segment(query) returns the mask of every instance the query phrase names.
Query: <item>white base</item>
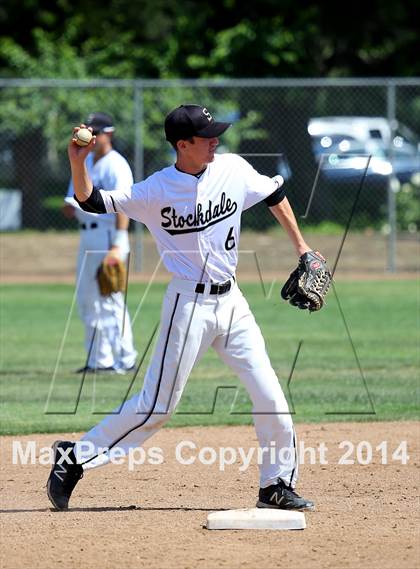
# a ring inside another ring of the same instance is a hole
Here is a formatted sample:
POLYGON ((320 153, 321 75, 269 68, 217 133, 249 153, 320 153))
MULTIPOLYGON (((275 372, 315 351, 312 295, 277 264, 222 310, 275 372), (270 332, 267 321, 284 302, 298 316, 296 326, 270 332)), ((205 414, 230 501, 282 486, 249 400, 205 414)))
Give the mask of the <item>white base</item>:
POLYGON ((303 512, 263 508, 254 508, 250 509, 243 509, 222 511, 210 513, 207 518, 207 529, 217 530, 228 529, 255 529, 278 530, 289 530, 304 529, 306 526, 305 516, 303 512))

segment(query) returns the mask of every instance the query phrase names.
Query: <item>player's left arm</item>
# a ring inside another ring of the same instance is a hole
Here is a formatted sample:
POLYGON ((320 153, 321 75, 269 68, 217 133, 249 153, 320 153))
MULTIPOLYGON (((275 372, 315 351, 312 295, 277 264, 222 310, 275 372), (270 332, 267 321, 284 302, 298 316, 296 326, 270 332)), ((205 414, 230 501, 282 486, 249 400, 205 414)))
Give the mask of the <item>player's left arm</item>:
POLYGON ((129 226, 129 219, 126 215, 121 213, 117 213, 116 216, 116 230, 122 230, 127 231, 129 226))
MULTIPOLYGON (((127 242, 127 233, 129 226, 129 218, 123 213, 119 212, 115 214, 115 232, 112 244, 109 250, 107 257, 116 257, 121 258, 121 254, 127 242)), ((121 158, 118 163, 118 166, 116 165, 111 169, 108 181, 110 187, 122 189, 129 191, 134 182, 132 173, 130 168, 128 162, 121 158)))
POLYGON ((242 174, 246 179, 246 193, 243 210, 245 210, 259 202, 264 201, 276 218, 286 231, 299 257, 311 249, 306 243, 300 231, 292 209, 286 195, 284 184, 284 180, 281 175, 277 175, 272 178, 261 174, 254 169, 247 161, 240 157, 235 157, 239 164, 242 174))
POLYGON ((281 290, 281 295, 284 300, 288 300, 291 305, 296 306, 300 309, 307 309, 311 312, 320 310, 325 305, 325 299, 331 283, 332 277, 324 257, 317 251, 313 251, 306 243, 299 229, 295 216, 288 200, 284 197, 278 204, 268 204, 272 213, 286 231, 299 257, 298 267, 290 275, 281 290))
POLYGON ((299 257, 305 253, 312 250, 305 241, 301 233, 295 216, 287 198, 283 197, 280 202, 274 205, 269 205, 270 210, 287 233, 299 257))
POLYGON ((105 262, 109 262, 116 258, 121 259, 122 255, 122 251, 126 242, 127 237, 127 233, 129 225, 129 218, 125 215, 121 213, 117 213, 115 216, 115 225, 116 229, 113 241, 105 258, 105 262))

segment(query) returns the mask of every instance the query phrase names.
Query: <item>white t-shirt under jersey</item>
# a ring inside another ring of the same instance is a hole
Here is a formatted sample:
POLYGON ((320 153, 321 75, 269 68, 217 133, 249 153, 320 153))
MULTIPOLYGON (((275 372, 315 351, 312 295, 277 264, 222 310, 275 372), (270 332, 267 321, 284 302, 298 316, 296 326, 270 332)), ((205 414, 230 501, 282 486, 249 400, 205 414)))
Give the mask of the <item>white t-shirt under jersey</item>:
MULTIPOLYGON (((129 191, 133 183, 133 176, 129 165, 126 159, 119 153, 115 150, 112 150, 95 162, 93 152, 88 155, 86 159, 86 164, 89 175, 95 187, 99 187, 108 190, 118 190, 129 191)), ((107 214, 101 215, 83 211, 73 197, 74 196, 73 183, 70 181, 65 202, 75 207, 75 213, 77 220, 81 223, 92 222, 93 219, 98 223, 105 223, 115 226, 115 214, 107 214)))
POLYGON ((272 194, 284 182, 280 175, 273 179, 258 173, 247 161, 235 154, 217 155, 200 177, 184 173, 171 166, 155 173, 142 182, 135 184, 129 190, 101 191, 107 212, 120 212, 146 225, 154 237, 164 264, 168 271, 178 278, 204 282, 223 282, 235 274, 238 258, 238 248, 242 212, 272 194))

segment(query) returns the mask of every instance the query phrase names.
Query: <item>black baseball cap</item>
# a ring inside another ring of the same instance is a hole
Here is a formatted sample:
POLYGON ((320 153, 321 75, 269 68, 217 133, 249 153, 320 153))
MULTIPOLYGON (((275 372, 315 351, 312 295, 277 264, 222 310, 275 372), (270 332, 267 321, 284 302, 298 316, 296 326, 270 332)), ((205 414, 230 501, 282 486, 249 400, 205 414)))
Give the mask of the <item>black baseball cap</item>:
POLYGON ((174 144, 179 140, 185 140, 195 136, 205 138, 210 138, 217 137, 224 133, 231 125, 231 123, 215 121, 209 111, 204 107, 192 104, 190 105, 182 105, 169 113, 166 118, 164 126, 165 130, 166 140, 174 144))
POLYGON ((93 134, 108 133, 114 132, 113 120, 110 116, 104 113, 100 112, 96 112, 89 114, 89 115, 85 123, 85 125, 92 128, 93 134))

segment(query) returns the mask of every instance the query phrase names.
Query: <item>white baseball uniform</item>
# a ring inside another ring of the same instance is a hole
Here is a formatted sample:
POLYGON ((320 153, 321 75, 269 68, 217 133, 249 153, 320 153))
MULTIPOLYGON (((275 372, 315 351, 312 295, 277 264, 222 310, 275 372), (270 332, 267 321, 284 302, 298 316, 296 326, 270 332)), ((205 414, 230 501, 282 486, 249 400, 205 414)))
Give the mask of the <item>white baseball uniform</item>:
POLYGON ((282 180, 271 179, 256 172, 247 161, 235 154, 217 155, 199 177, 179 171, 174 165, 164 169, 128 189, 101 193, 107 212, 121 212, 134 219, 143 222, 154 236, 164 263, 173 278, 168 287, 162 307, 160 336, 145 376, 143 389, 123 405, 121 411, 106 417, 77 443, 74 450, 77 459, 85 469, 109 462, 110 449, 118 447, 127 452, 130 448, 140 446, 168 420, 180 399, 190 372, 211 345, 220 356, 240 377, 252 400, 255 427, 261 448, 289 449, 292 461, 277 456, 274 462, 267 452, 260 467, 260 484, 262 488, 277 483, 278 476, 294 488, 297 478, 297 467, 294 430, 286 399, 267 355, 263 337, 246 301, 238 287, 234 276, 238 259, 238 246, 242 212, 275 192, 282 180), (86 459, 84 441, 94 445, 95 452, 86 459), (218 287, 211 283, 222 283, 218 287))
MULTIPOLYGON (((88 356, 86 365, 91 368, 103 368, 130 369, 135 363, 137 353, 133 345, 131 325, 128 311, 124 309, 124 296, 121 292, 105 297, 100 294, 96 277, 97 270, 107 252, 116 239, 115 213, 100 215, 83 211, 73 197, 73 185, 70 181, 66 202, 76 208, 75 212, 81 231, 80 243, 77 266, 77 298, 80 317, 85 326, 85 345, 88 356)), ((95 184, 105 188, 130 191, 133 181, 131 170, 125 158, 115 150, 112 150, 94 163, 94 152, 88 155, 86 163, 89 174, 95 184)), ((122 259, 126 261, 129 250, 128 231, 119 231, 118 243, 121 249, 122 259)))

